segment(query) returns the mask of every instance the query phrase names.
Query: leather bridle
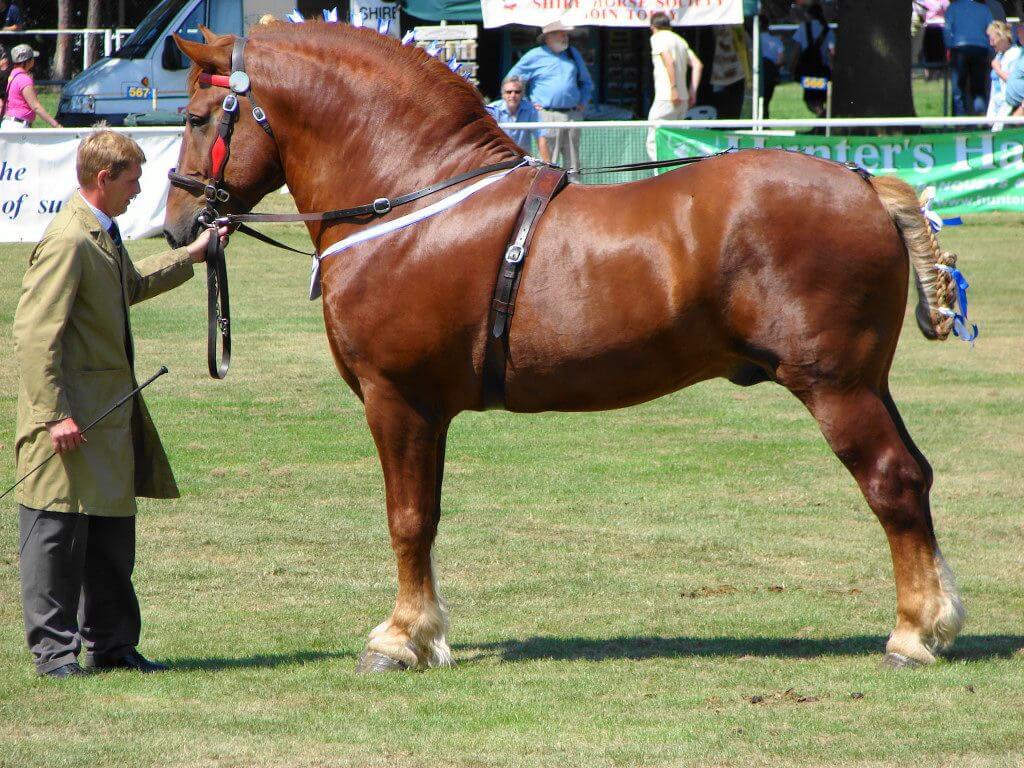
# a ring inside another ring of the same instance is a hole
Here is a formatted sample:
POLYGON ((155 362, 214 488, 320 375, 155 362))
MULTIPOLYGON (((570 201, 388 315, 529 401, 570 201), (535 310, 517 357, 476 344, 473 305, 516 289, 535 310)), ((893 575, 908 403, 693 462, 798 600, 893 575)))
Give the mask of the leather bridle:
POLYGON ((211 229, 205 256, 207 269, 208 309, 207 359, 209 374, 214 378, 223 379, 228 372, 231 358, 231 338, 228 281, 224 251, 217 234, 219 213, 216 206, 230 201, 230 193, 223 186, 224 173, 230 154, 230 141, 240 110, 239 97, 247 97, 251 103, 253 117, 270 138, 274 137, 265 113, 255 100, 244 64, 244 49, 247 39, 239 36, 234 42, 231 58, 231 76, 202 73, 198 77, 200 84, 224 87, 230 90, 222 102, 222 112, 217 128, 217 136, 210 148, 210 177, 206 182, 178 173, 174 168, 167 174, 171 184, 181 188, 202 193, 206 205, 197 218, 202 225, 211 229), (220 353, 218 356, 218 338, 220 342, 220 353))

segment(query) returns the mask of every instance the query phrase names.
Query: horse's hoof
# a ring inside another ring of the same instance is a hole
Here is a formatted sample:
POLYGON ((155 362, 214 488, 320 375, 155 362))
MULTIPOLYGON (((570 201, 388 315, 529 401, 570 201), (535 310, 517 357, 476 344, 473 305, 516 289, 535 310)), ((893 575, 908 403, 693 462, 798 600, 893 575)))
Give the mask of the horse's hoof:
POLYGON ((910 669, 924 666, 921 662, 898 653, 889 652, 885 654, 882 663, 883 666, 891 669, 910 669))
POLYGON ((356 667, 356 672, 360 674, 375 673, 407 670, 410 666, 404 662, 373 651, 364 651, 359 657, 356 667))

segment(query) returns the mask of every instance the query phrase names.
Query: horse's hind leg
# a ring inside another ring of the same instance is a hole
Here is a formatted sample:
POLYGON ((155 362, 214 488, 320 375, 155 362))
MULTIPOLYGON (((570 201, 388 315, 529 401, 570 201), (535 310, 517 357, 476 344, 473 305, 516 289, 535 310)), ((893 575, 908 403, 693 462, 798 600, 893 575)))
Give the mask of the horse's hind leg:
POLYGON ((451 653, 446 641, 447 611, 436 585, 432 557, 432 548, 440 517, 440 500, 447 421, 427 414, 404 401, 396 392, 385 393, 377 386, 366 390, 366 415, 379 452, 384 474, 388 520, 392 548, 397 558, 398 588, 395 607, 391 616, 373 630, 356 670, 365 672, 432 666, 452 665, 451 653))
POLYGON ((934 534, 928 498, 931 481, 931 469, 910 438, 890 397, 862 388, 854 391, 815 390, 801 397, 817 420, 832 449, 854 476, 871 508, 881 523, 889 541, 897 591, 897 623, 887 643, 887 661, 894 665, 935 662, 934 654, 950 645, 962 626, 964 611, 952 575, 941 554, 934 534))

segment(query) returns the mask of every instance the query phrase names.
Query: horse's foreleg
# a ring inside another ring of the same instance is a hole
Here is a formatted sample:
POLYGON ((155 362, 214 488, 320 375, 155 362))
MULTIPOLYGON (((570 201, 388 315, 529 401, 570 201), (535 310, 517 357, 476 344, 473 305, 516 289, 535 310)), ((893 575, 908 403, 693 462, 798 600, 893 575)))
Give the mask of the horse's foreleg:
POLYGON ((392 547, 397 558, 398 588, 395 607, 391 617, 373 630, 357 667, 358 671, 380 671, 418 667, 452 665, 452 656, 446 640, 447 612, 436 585, 432 559, 432 549, 440 516, 440 500, 447 422, 412 406, 395 393, 386 393, 375 387, 366 393, 367 418, 378 449, 385 480, 388 521, 392 547))
POLYGON ((928 498, 931 481, 930 467, 910 440, 890 398, 862 389, 856 392, 815 392, 803 398, 817 420, 830 446, 854 476, 870 506, 882 524, 889 541, 897 591, 897 624, 886 645, 887 661, 894 665, 935 662, 935 653, 951 644, 963 624, 964 610, 952 575, 941 554, 933 530, 928 498))

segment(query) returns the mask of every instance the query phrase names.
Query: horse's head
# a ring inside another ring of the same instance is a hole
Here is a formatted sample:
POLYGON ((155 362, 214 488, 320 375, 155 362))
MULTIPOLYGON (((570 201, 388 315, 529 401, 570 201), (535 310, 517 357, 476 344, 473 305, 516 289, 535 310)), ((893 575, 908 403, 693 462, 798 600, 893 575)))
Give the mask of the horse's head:
MULTIPOLYGON (((204 184, 214 177, 216 159, 224 148, 215 146, 218 142, 218 126, 223 114, 225 97, 232 93, 228 88, 204 81, 200 74, 229 76, 231 72, 231 53, 236 38, 232 35, 218 36, 201 26, 206 43, 190 41, 174 35, 177 45, 194 63, 189 79, 190 95, 186 124, 177 166, 179 174, 204 184)), ((237 115, 228 145, 230 154, 223 168, 221 188, 229 194, 228 200, 214 202, 219 213, 248 212, 263 196, 285 183, 276 143, 253 118, 251 101, 246 96, 237 96, 237 115)), ((179 247, 195 239, 202 227, 198 219, 207 204, 199 184, 188 188, 172 185, 169 191, 164 229, 165 237, 172 246, 179 247)), ((253 87, 257 94, 267 93, 267 83, 260 84, 253 79, 253 87)), ((251 72, 252 46, 246 46, 246 71, 251 72)))

